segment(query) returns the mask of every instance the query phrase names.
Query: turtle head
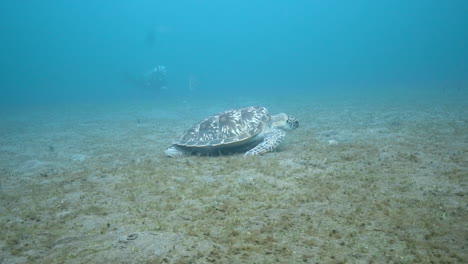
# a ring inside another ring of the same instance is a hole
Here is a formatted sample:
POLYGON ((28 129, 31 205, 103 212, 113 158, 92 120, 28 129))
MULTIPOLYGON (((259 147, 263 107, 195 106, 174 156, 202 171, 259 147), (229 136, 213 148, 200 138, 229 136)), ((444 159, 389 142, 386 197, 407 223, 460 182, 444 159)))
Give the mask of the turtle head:
POLYGON ((286 121, 287 124, 291 130, 297 129, 299 126, 299 121, 294 117, 288 115, 288 117, 286 121))
POLYGON ((280 128, 284 130, 293 130, 299 127, 299 121, 295 118, 291 116, 284 113, 283 113, 273 116, 272 117, 272 126, 280 128))

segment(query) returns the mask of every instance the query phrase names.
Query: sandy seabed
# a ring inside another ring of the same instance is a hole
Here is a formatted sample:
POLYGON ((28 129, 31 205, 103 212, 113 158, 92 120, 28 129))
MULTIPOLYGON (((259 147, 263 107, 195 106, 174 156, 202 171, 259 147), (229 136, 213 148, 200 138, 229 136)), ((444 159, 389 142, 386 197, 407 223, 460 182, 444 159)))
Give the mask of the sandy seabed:
POLYGON ((170 103, 152 102, 79 105, 3 111, 0 122, 0 264, 23 263, 467 263, 468 221, 467 194, 468 168, 468 104, 462 100, 427 102, 423 100, 379 103, 368 100, 323 102, 306 100, 273 102, 240 99, 226 103, 192 102, 170 103), (288 134, 286 141, 276 152, 257 157, 246 158, 241 155, 212 157, 196 156, 173 159, 164 156, 164 150, 174 138, 195 122, 216 112, 250 104, 264 104, 274 113, 284 111, 300 119, 301 128, 288 134))

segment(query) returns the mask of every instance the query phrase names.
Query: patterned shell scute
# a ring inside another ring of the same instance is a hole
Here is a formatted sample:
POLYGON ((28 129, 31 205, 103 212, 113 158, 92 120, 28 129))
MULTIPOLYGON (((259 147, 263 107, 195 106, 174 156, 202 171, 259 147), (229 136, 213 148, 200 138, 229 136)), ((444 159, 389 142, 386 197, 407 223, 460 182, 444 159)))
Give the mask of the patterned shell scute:
POLYGON ((174 144, 191 147, 217 146, 246 140, 255 136, 263 130, 263 126, 271 121, 271 117, 266 108, 256 106, 258 107, 249 107, 231 110, 214 115, 195 125, 184 133, 184 135, 174 144))

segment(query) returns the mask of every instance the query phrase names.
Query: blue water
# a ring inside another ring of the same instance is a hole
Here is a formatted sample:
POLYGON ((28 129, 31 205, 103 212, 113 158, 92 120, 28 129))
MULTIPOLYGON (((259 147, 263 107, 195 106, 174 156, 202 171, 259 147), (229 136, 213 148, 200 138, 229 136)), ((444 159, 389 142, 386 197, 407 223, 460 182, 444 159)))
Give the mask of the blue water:
POLYGON ((408 0, 377 1, 373 0, 337 1, 261 1, 257 0, 241 1, 188 0, 184 1, 139 1, 105 0, 99 1, 5 0, 0 2, 0 104, 14 106, 56 103, 123 100, 133 98, 175 99, 190 95, 194 97, 242 96, 283 95, 287 92, 316 97, 321 95, 369 93, 385 96, 389 93, 403 94, 413 92, 435 91, 466 94, 468 79, 468 18, 468 1, 408 0), (167 89, 142 85, 145 73, 159 65, 164 65, 167 70, 167 89))

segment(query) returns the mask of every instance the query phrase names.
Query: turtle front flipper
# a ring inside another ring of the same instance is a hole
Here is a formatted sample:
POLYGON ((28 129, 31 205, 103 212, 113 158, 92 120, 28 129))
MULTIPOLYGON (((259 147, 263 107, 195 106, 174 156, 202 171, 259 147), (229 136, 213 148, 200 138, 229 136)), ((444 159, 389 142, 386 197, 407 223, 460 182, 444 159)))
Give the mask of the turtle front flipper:
POLYGON ((254 156, 263 154, 267 152, 271 152, 275 150, 278 146, 284 139, 285 137, 285 133, 284 131, 280 129, 274 128, 269 132, 265 135, 264 140, 259 144, 250 150, 246 152, 244 156, 254 156))

